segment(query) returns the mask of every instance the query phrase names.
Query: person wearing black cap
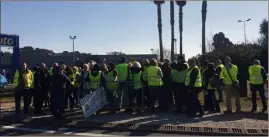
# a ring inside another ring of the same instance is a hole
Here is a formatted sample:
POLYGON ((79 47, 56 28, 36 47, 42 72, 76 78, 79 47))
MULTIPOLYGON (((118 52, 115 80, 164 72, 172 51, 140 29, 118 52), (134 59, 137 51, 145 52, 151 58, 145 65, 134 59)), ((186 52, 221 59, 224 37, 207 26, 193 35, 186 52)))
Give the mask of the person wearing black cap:
MULTIPOLYGON (((128 83, 126 83, 130 78, 130 69, 127 63, 126 64, 127 58, 125 57, 121 57, 121 59, 118 65, 116 65, 116 68, 118 72, 119 88, 118 92, 117 95, 118 93, 118 98, 123 100, 118 100, 117 103, 119 106, 125 107, 127 107, 131 104, 129 104, 128 87, 129 89, 128 83)), ((132 110, 131 108, 130 110, 132 110)))
POLYGON ((177 107, 177 112, 184 112, 186 111, 187 101, 187 97, 188 93, 187 88, 185 85, 185 77, 188 71, 189 67, 188 63, 186 61, 184 56, 180 55, 179 55, 177 59, 177 63, 175 69, 176 67, 175 71, 174 75, 176 75, 172 78, 174 78, 176 84, 175 85, 176 92, 174 96, 177 107))
POLYGON ((49 82, 50 80, 50 90, 51 100, 52 114, 57 118, 65 118, 63 117, 65 106, 65 102, 66 104, 65 98, 67 90, 70 89, 71 85, 71 81, 70 80, 63 72, 65 70, 63 70, 58 66, 56 67, 55 68, 55 74, 51 76, 49 82))

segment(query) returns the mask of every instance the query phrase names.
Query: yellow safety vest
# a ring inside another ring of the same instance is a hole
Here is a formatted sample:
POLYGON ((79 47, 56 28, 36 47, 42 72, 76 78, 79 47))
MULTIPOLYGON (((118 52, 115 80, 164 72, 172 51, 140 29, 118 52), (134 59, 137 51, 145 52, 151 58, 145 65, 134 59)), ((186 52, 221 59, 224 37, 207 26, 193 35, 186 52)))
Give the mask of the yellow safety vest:
POLYGON ((224 79, 223 75, 221 73, 223 69, 225 69, 224 65, 222 64, 219 65, 215 68, 219 68, 220 66, 221 70, 219 78, 221 79, 224 79))
POLYGON ((118 64, 116 67, 117 72, 118 70, 118 80, 121 81, 126 81, 128 73, 128 69, 127 71, 128 67, 128 64, 124 63, 120 63, 122 64, 118 64))
MULTIPOLYGON (((212 87, 210 83, 211 82, 208 82, 207 89, 216 89, 216 87, 212 87)), ((206 83, 203 81, 203 86, 206 86, 204 84, 206 83)), ((203 73, 204 73, 206 69, 205 69, 203 73)), ((209 80, 210 80, 210 79, 209 78, 209 80)))
POLYGON ((142 87, 141 78, 141 74, 143 73, 140 72, 136 74, 132 74, 133 80, 133 88, 136 89, 141 89, 142 87))
POLYGON ((103 72, 99 71, 98 70, 98 75, 97 76, 93 76, 91 72, 89 75, 90 81, 90 89, 91 89, 95 90, 99 88, 101 83, 100 84, 101 80, 101 73, 103 72))
POLYGON ((258 65, 253 65, 251 66, 250 66, 248 70, 249 74, 249 79, 251 84, 263 84, 264 81, 263 80, 262 73, 261 75, 262 66, 258 65))
POLYGON ((142 77, 144 81, 148 81, 148 67, 143 67, 142 77))
POLYGON ((105 78, 106 78, 106 88, 109 90, 116 90, 118 88, 118 84, 117 80, 115 81, 114 82, 115 79, 113 75, 114 70, 110 71, 112 72, 108 72, 108 73, 105 78))
POLYGON ((152 87, 158 86, 162 86, 163 84, 162 78, 157 75, 158 72, 160 68, 156 66, 150 66, 148 69, 148 86, 154 86, 152 87))
POLYGON ((222 75, 224 78, 224 84, 232 84, 233 82, 232 81, 233 79, 233 81, 237 81, 237 78, 238 70, 236 65, 232 65, 232 66, 229 70, 231 77, 232 77, 232 80, 231 81, 231 79, 228 73, 226 68, 222 69, 222 75))
MULTIPOLYGON (((33 74, 29 69, 28 72, 29 73, 23 74, 23 78, 25 78, 25 85, 23 85, 27 88, 33 88, 33 80, 34 82, 33 75, 33 74)), ((19 74, 20 76, 18 69, 15 73, 13 83, 15 88, 17 88, 19 83, 19 74)))
POLYGON ((81 73, 78 71, 74 71, 74 85, 76 88, 80 87, 81 83, 77 80, 78 79, 76 78, 81 76, 81 73))
POLYGON ((174 75, 176 76, 173 76, 175 82, 180 83, 184 83, 185 82, 185 78, 189 68, 189 65, 187 63, 183 63, 187 65, 187 69, 184 70, 179 72, 176 70, 175 69, 174 75))
POLYGON ((202 82, 200 69, 196 66, 194 67, 187 72, 185 79, 185 85, 188 86, 189 86, 190 82, 190 75, 193 69, 196 68, 198 69, 198 72, 194 86, 195 87, 202 87, 202 82))
POLYGON ((72 85, 76 84, 75 83, 75 78, 74 74, 70 74, 71 75, 68 75, 69 80, 70 79, 72 85), (71 80, 72 79, 74 80, 71 80))

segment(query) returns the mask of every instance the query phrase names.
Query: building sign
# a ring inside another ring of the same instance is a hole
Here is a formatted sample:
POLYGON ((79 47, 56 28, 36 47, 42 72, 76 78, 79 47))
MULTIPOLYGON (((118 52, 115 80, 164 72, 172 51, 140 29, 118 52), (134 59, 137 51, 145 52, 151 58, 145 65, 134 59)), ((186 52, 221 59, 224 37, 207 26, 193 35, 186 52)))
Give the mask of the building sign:
POLYGON ((12 35, 0 34, 0 46, 9 46, 13 47, 17 46, 19 38, 20 37, 16 35, 12 35))

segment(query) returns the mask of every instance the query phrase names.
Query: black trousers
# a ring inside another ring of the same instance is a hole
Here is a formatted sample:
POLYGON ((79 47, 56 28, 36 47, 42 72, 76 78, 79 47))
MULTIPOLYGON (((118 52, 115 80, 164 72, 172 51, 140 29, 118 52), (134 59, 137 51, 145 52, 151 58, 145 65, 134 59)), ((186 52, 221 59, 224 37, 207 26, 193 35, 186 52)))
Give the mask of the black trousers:
POLYGON ((145 82, 143 83, 144 87, 143 92, 144 96, 144 100, 145 106, 149 107, 150 106, 150 102, 149 97, 150 99, 150 93, 148 85, 148 82, 145 82))
POLYGON ((150 95, 149 93, 150 97, 149 95, 150 106, 149 106, 152 110, 153 113, 155 110, 155 103, 157 99, 159 103, 159 106, 161 104, 159 98, 159 96, 161 88, 160 86, 155 86, 157 87, 149 87, 150 95))
POLYGON ((46 92, 44 89, 34 89, 34 105, 35 109, 34 112, 37 113, 42 113, 42 109, 44 100, 45 100, 46 92))
POLYGON ((188 94, 187 87, 186 88, 185 83, 176 83, 175 85, 175 89, 176 89, 174 94, 175 98, 175 103, 177 104, 178 110, 179 111, 183 111, 183 109, 182 109, 185 104, 186 107, 187 103, 188 94))
POLYGON ((170 110, 171 105, 172 107, 173 101, 172 85, 173 84, 167 84, 163 86, 162 86, 159 91, 158 99, 159 103, 159 106, 162 111, 165 111, 170 110))
POLYGON ((65 98, 66 90, 64 89, 55 89, 51 90, 51 101, 52 111, 53 115, 57 116, 61 116, 64 112, 65 104, 65 98))
POLYGON ((215 111, 220 112, 220 107, 218 102, 216 98, 216 96, 214 92, 217 90, 214 89, 207 89, 207 94, 205 95, 208 102, 207 107, 210 111, 215 111))
POLYGON ((133 101, 133 105, 132 106, 137 108, 141 108, 142 106, 142 98, 143 100, 142 94, 143 96, 142 92, 142 88, 138 89, 133 89, 132 92, 132 98, 133 96, 132 100, 134 100, 135 97, 136 101, 135 102, 133 101))
POLYGON ((258 91, 261 98, 262 103, 263 107, 263 108, 267 108, 266 100, 265 96, 265 92, 264 85, 262 84, 257 85, 253 84, 251 84, 250 87, 250 89, 252 93, 252 98, 253 108, 257 108, 256 93, 258 91))
POLYGON ((29 95, 32 89, 19 89, 15 90, 15 108, 16 114, 19 114, 20 112, 20 105, 21 97, 23 97, 24 107, 24 113, 26 114, 28 113, 29 101, 29 95))
POLYGON ((188 92, 188 105, 187 109, 188 107, 187 113, 188 111, 188 115, 195 116, 197 112, 202 112, 203 110, 202 105, 201 107, 200 99, 199 101, 198 96, 201 91, 201 89, 199 88, 192 88, 190 92, 188 92))

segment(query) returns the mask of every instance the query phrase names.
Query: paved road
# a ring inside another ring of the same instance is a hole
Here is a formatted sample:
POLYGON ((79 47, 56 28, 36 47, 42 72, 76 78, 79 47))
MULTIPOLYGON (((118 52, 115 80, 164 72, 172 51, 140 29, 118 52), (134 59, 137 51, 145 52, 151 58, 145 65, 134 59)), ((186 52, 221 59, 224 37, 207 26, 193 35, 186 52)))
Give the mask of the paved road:
POLYGON ((79 128, 65 129, 61 131, 58 130, 54 128, 46 128, 46 132, 44 129, 31 129, 36 131, 26 131, 30 129, 26 128, 12 129, 7 129, 8 126, 4 128, 6 128, 6 129, 1 128, 0 131, 0 135, 3 136, 20 136, 18 135, 26 136, 72 136, 99 136, 108 137, 127 136, 179 136, 179 134, 166 134, 160 133, 140 132, 124 132, 113 130, 101 130, 85 129, 79 128))

